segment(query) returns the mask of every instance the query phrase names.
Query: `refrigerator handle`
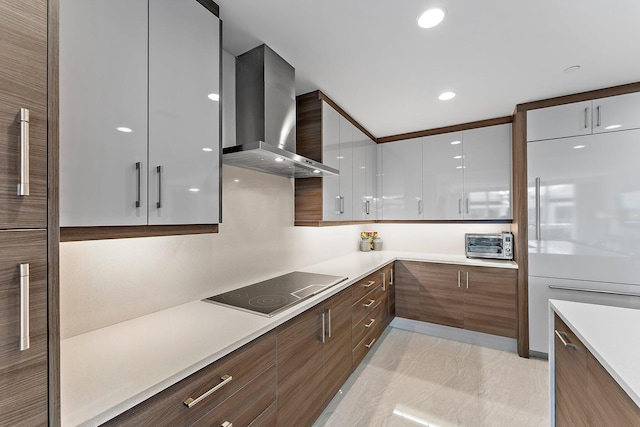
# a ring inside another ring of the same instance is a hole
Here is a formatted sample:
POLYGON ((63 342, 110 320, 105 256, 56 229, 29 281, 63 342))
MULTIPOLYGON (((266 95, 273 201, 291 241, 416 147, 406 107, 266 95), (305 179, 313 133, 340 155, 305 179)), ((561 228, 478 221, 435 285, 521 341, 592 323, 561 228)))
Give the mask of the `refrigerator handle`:
POLYGON ((541 217, 540 200, 540 177, 535 177, 535 201, 536 205, 535 212, 535 222, 536 240, 541 240, 540 215, 541 217))

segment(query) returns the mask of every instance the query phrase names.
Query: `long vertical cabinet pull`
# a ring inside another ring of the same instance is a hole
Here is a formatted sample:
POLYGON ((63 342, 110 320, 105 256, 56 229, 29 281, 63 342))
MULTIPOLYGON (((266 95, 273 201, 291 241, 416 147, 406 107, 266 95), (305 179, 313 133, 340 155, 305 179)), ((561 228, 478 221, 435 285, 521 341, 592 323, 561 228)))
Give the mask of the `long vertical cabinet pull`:
POLYGON ((344 204, 344 196, 340 196, 340 214, 344 214, 345 209, 344 204))
POLYGON ((326 337, 325 318, 325 312, 321 313, 322 329, 322 343, 325 343, 326 341, 326 337))
POLYGON ((26 263, 19 265, 20 277, 20 350, 24 351, 30 348, 30 330, 29 319, 30 315, 29 310, 29 286, 30 278, 29 276, 30 264, 26 263))
POLYGON ((158 179, 158 199, 156 205, 156 206, 159 210, 162 206, 162 166, 157 166, 156 168, 158 179))
POLYGON ((417 201, 418 205, 418 215, 422 215, 423 212, 422 199, 418 199, 417 201))
POLYGON ((469 289, 469 273, 467 270, 466 275, 466 289, 469 289))
POLYGON ((601 107, 598 105, 596 108, 597 121, 596 126, 596 127, 600 127, 601 125, 601 107))
POLYGON ((393 284, 394 271, 392 267, 390 270, 389 286, 393 286, 394 282, 393 284))
POLYGON ((326 312, 327 312, 328 326, 328 330, 327 337, 330 338, 331 338, 332 333, 331 316, 331 309, 327 309, 326 312))
POLYGON ((462 198, 459 198, 458 201, 458 209, 459 215, 462 215, 462 198))
POLYGON ((135 207, 137 208, 141 207, 141 162, 136 162, 135 166, 136 172, 136 196, 135 207))
POLYGON ((541 184, 540 177, 535 177, 535 202, 536 206, 535 211, 535 227, 536 239, 537 241, 541 240, 541 233, 540 222, 541 218, 540 197, 540 190, 541 184))
POLYGON ((458 284, 458 288, 462 287, 461 286, 461 272, 459 269, 457 273, 458 284))
POLYGON ((20 151, 21 155, 20 170, 20 183, 18 184, 17 191, 18 196, 28 196, 30 192, 29 187, 29 141, 30 131, 29 127, 30 113, 28 109, 22 108, 20 110, 20 126, 21 132, 20 151))
POLYGON ((588 128, 588 113, 589 109, 590 108, 586 107, 584 109, 584 127, 585 129, 588 128))
POLYGON ((382 288, 381 288, 383 292, 386 290, 386 275, 383 271, 383 273, 381 273, 382 277, 382 288))
POLYGON ((465 211, 468 216, 469 213, 469 200, 467 197, 465 200, 465 211))

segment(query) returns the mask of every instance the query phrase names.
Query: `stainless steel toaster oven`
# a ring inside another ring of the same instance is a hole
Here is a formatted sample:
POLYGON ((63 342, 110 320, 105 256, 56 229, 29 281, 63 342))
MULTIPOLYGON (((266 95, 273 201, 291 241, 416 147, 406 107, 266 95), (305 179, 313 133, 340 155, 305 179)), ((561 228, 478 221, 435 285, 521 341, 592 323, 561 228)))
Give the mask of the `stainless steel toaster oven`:
POLYGON ((503 232, 499 233, 469 233, 465 234, 465 249, 467 258, 482 258, 508 260, 513 260, 513 234, 510 232, 503 232))

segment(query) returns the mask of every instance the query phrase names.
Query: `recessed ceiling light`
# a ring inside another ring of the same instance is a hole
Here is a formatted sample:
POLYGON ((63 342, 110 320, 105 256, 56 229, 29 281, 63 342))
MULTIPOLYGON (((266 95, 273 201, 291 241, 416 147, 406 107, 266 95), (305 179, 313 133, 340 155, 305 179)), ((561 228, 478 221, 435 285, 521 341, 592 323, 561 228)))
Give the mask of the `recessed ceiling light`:
POLYGON ((213 149, 208 147, 204 147, 203 149, 202 147, 202 151, 207 152, 212 152, 213 150, 213 149))
POLYGON ((450 144, 453 145, 457 145, 461 143, 461 141, 457 140, 452 141, 450 144))
POLYGON ((209 95, 208 93, 208 98, 213 101, 219 101, 219 94, 214 93, 210 93, 209 95))
POLYGON ((338 156, 335 158, 340 159, 344 159, 344 156, 338 156))
POLYGON ((610 130, 620 128, 621 126, 620 124, 616 124, 614 125, 610 125, 605 127, 606 130, 610 130))
POLYGON ((189 191, 192 192, 198 192, 201 190, 197 188, 189 188, 189 191))
POLYGON ((575 149, 580 149, 585 148, 585 145, 577 145, 572 147, 575 149))
POLYGON ((449 100, 453 99, 456 95, 456 93, 451 91, 447 91, 449 92, 444 92, 441 94, 440 94, 438 98, 443 101, 449 100))
POLYGON ((464 166, 457 166, 456 169, 463 169, 466 167, 464 166))
POLYGON ((431 28, 436 26, 442 22, 445 16, 445 10, 442 8, 433 8, 424 12, 418 17, 417 21, 418 25, 422 28, 431 28))
POLYGON ((571 66, 570 66, 566 68, 565 68, 563 72, 566 73, 571 73, 579 70, 582 67, 579 65, 575 65, 571 66))
POLYGON ((236 183, 241 181, 238 179, 234 179, 234 183, 235 181, 236 183))
POLYGON ((276 162, 282 162, 285 160, 282 158, 278 157, 274 159, 276 162))
POLYGON ((127 133, 131 133, 132 131, 132 129, 127 127, 117 127, 117 130, 121 132, 127 133))

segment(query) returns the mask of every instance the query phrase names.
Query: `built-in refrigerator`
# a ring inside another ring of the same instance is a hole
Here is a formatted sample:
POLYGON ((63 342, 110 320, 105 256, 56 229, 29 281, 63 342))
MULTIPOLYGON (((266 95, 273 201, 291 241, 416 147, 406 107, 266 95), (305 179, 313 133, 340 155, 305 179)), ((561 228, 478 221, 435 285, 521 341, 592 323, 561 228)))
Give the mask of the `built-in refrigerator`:
POLYGON ((557 299, 640 308, 640 129, 527 142, 528 208, 529 316, 530 348, 533 355, 549 352, 548 299, 557 299))

